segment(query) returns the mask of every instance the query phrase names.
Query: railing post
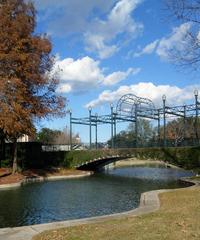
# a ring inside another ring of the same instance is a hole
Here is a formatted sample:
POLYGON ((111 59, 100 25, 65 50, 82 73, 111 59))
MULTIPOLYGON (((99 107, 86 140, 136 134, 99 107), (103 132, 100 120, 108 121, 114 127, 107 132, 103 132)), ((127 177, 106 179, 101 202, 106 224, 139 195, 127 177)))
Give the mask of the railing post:
POLYGON ((163 144, 165 148, 166 146, 166 111, 165 113, 166 107, 166 96, 164 95, 162 96, 163 104, 163 122, 164 122, 163 126, 164 130, 163 135, 163 144))
POLYGON ((184 113, 183 126, 183 133, 184 143, 184 147, 186 144, 186 105, 184 105, 184 113))
POLYGON ((198 143, 198 90, 196 90, 194 91, 195 99, 195 129, 196 139, 198 143))
POLYGON ((158 134, 157 132, 158 136, 158 144, 160 147, 160 109, 158 109, 158 134))
POLYGON ((137 115, 137 109, 138 107, 136 103, 135 106, 135 146, 137 149, 138 143, 138 115, 137 117, 138 113, 137 115))
POLYGON ((116 113, 114 113, 114 148, 116 148, 116 126, 117 128, 116 123, 117 125, 116 120, 116 113))
POLYGON ((96 113, 95 118, 96 122, 95 127, 95 144, 97 150, 98 148, 98 128, 96 127, 98 127, 97 123, 98 119, 98 115, 96 113))
POLYGON ((72 111, 71 110, 69 111, 70 117, 70 150, 72 151, 73 150, 72 141, 72 111))
POLYGON ((89 147, 91 151, 92 148, 92 122, 91 115, 92 109, 90 106, 88 110, 89 110, 89 147))
POLYGON ((113 104, 110 105, 111 111, 111 148, 114 148, 114 144, 113 133, 113 104))

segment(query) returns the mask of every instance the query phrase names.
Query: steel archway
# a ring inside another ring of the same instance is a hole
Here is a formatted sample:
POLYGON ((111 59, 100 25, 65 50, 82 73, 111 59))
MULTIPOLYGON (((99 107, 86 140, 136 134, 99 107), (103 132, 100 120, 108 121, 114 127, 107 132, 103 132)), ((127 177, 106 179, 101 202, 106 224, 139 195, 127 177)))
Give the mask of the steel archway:
POLYGON ((153 119, 157 119, 157 116, 158 114, 154 104, 150 99, 139 97, 133 94, 125 94, 127 95, 123 95, 119 100, 116 107, 116 114, 120 116, 127 116, 132 117, 130 116, 135 116, 153 119))
POLYGON ((122 96, 118 101, 115 110, 112 104, 110 106, 110 113, 105 115, 92 114, 92 108, 89 108, 89 115, 86 117, 78 118, 72 117, 72 113, 70 110, 70 148, 72 151, 72 125, 77 124, 89 126, 89 137, 90 143, 89 148, 92 149, 92 128, 95 128, 95 147, 98 148, 98 142, 97 138, 98 130, 98 125, 105 124, 109 124, 111 127, 111 148, 115 147, 116 128, 118 123, 123 122, 129 122, 134 123, 135 127, 135 147, 137 147, 138 125, 138 118, 144 118, 158 121, 157 122, 157 142, 158 146, 167 146, 166 135, 166 119, 171 116, 183 118, 184 128, 184 140, 185 142, 186 130, 186 121, 188 117, 194 117, 195 121, 194 128, 196 135, 196 141, 199 145, 199 138, 197 130, 197 125, 199 116, 200 108, 200 102, 198 99, 198 91, 195 91, 195 103, 191 104, 184 105, 178 106, 169 106, 166 101, 166 97, 167 96, 163 95, 162 100, 162 106, 159 108, 155 108, 154 103, 150 99, 139 97, 133 94, 127 94, 122 96), (163 137, 161 142, 160 125, 161 118, 163 121, 163 137))

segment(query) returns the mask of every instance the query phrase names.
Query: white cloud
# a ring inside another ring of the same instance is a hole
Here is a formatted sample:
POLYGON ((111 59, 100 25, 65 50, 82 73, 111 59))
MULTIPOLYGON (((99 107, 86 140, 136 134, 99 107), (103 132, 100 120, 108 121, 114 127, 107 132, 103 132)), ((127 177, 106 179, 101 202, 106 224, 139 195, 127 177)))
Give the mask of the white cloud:
POLYGON ((103 71, 100 67, 100 62, 93 59, 87 56, 76 60, 72 58, 67 58, 62 60, 57 58, 54 69, 53 73, 57 72, 61 82, 58 91, 63 93, 68 92, 84 92, 95 88, 99 86, 108 85, 113 85, 127 78, 131 74, 135 75, 135 74, 139 73, 140 69, 138 68, 129 68, 126 72, 120 71, 114 72, 106 76, 103 71))
POLYGON ((134 54, 134 57, 140 57, 140 56, 153 53, 156 48, 158 45, 159 40, 155 40, 155 41, 145 46, 142 50, 142 51, 139 52, 134 54))
POLYGON ((85 37, 86 49, 92 52, 96 52, 101 59, 103 59, 111 56, 121 48, 115 43, 112 42, 116 39, 119 34, 123 35, 124 34, 128 34, 129 38, 136 37, 140 33, 144 26, 140 23, 135 22, 131 15, 132 13, 141 2, 141 0, 121 0, 117 2, 108 15, 106 20, 96 19, 91 26, 89 30, 85 33, 85 37))
POLYGON ((162 38, 151 43, 147 45, 139 52, 134 54, 134 57, 138 57, 146 54, 150 54, 154 52, 161 58, 164 59, 168 60, 170 57, 172 51, 181 51, 188 48, 189 43, 187 35, 188 31, 190 30, 192 25, 190 25, 192 24, 187 22, 182 24, 178 27, 173 28, 172 31, 169 36, 165 37, 162 38))
POLYGON ((150 82, 146 83, 145 82, 141 82, 139 83, 134 85, 126 86, 121 86, 115 91, 106 90, 101 93, 97 99, 93 100, 86 105, 86 107, 90 106, 94 108, 94 107, 103 105, 104 104, 118 101, 122 95, 129 94, 129 93, 134 94, 140 97, 148 98, 152 100, 156 106, 160 106, 162 102, 162 95, 166 94, 167 98, 167 104, 174 105, 175 103, 178 104, 182 104, 185 102, 194 98, 194 94, 193 93, 194 89, 200 89, 200 85, 192 85, 181 88, 176 86, 164 85, 156 85, 150 82))
POLYGON ((58 0, 32 0, 34 3, 39 13, 39 21, 46 21, 47 25, 47 29, 48 33, 55 35, 60 35, 62 36, 74 33, 80 33, 84 31, 89 27, 90 21, 88 20, 94 13, 95 10, 102 14, 106 14, 107 12, 117 0, 106 0, 102 5, 102 0, 62 0, 56 1, 58 0))
POLYGON ((109 57, 113 55, 114 53, 118 51, 118 47, 115 45, 113 45, 107 46, 104 41, 104 37, 99 35, 94 35, 90 33, 86 33, 85 35, 86 49, 88 52, 97 52, 99 56, 100 59, 104 59, 109 57))
POLYGON ((189 23, 185 23, 179 26, 180 27, 173 28, 172 32, 170 36, 166 38, 162 38, 160 41, 156 50, 156 52, 161 58, 165 58, 165 59, 169 58, 170 54, 170 53, 172 50, 176 50, 180 51, 186 49, 188 46, 188 41, 187 34, 191 27, 191 24, 189 23))
POLYGON ((64 36, 72 36, 74 41, 78 41, 76 37, 80 40, 84 39, 85 49, 98 55, 100 59, 104 59, 110 57, 120 49, 126 41, 137 37, 143 28, 142 24, 134 21, 132 13, 143 0, 107 0, 102 2, 102 0, 58 0, 60 1, 52 0, 33 0, 39 13, 38 21, 42 21, 49 35, 64 36))
POLYGON ((106 77, 104 79, 104 85, 109 86, 109 85, 113 85, 119 82, 120 82, 125 79, 131 74, 134 75, 138 74, 141 70, 140 68, 130 68, 125 72, 120 71, 114 72, 106 77))

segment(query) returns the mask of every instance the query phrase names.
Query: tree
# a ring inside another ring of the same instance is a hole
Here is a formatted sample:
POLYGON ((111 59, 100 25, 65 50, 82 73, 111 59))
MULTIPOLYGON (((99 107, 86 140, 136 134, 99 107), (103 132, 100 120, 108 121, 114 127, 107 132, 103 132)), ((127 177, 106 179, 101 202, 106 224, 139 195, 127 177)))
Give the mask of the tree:
POLYGON ((178 146, 178 144, 179 144, 183 141, 185 136, 184 135, 184 124, 183 119, 178 119, 168 122, 167 126, 166 127, 166 133, 167 133, 166 135, 167 139, 173 142, 174 146, 178 146))
POLYGON ((51 53, 52 46, 50 40, 44 35, 38 35, 34 33, 35 25, 35 10, 33 4, 29 1, 28 3, 23 0, 0 0, 0 128, 3 132, 13 143, 13 173, 17 172, 17 138, 24 134, 30 135, 34 133, 35 130, 34 125, 35 121, 39 120, 46 117, 55 116, 60 116, 64 114, 64 98, 56 94, 56 89, 58 82, 56 74, 52 74, 52 70, 54 63, 54 59, 51 53))
POLYGON ((171 50, 170 56, 171 58, 177 65, 185 67, 189 67, 193 69, 194 70, 199 70, 200 60, 200 5, 200 1, 198 0, 165 0, 166 4, 168 10, 172 16, 174 18, 180 22, 180 23, 184 23, 188 25, 188 29, 185 35, 185 39, 181 41, 181 47, 177 48, 175 45, 171 50))
MULTIPOLYGON (((66 127, 61 131, 59 132, 61 133, 57 135, 54 139, 55 144, 66 144, 70 145, 70 133, 67 127, 66 127)), ((72 133, 72 143, 75 144, 79 144, 80 142, 80 138, 78 133, 74 134, 76 133, 72 133)))
MULTIPOLYGON (((41 142, 44 144, 70 144, 70 134, 67 128, 65 128, 61 131, 62 130, 54 130, 47 128, 42 128, 37 134, 37 141, 41 142)), ((72 136, 72 140, 73 144, 77 144, 80 143, 80 138, 78 134, 74 134, 73 132, 72 136)))
POLYGON ((5 157, 5 136, 2 130, 0 128, 0 169, 1 167, 1 162, 5 157))
POLYGON ((61 131, 57 130, 53 130, 48 128, 43 128, 38 132, 37 137, 37 141, 38 141, 44 144, 53 144, 55 143, 55 139, 61 134, 61 131))
MULTIPOLYGON (((145 144, 149 144, 152 139, 153 139, 155 134, 155 130, 151 123, 147 120, 145 119, 139 118, 137 124, 138 131, 137 132, 137 144, 140 145, 144 146, 145 144)), ((136 145, 135 125, 135 124, 136 123, 130 123, 126 131, 122 131, 116 135, 115 139, 114 139, 116 148, 117 147, 135 147, 136 145)), ((109 146, 111 146, 111 140, 109 140, 108 143, 109 146)))
MULTIPOLYGON (((184 123, 184 119, 182 118, 178 118, 171 121, 167 123, 166 128, 166 138, 175 146, 182 144, 185 142, 185 144, 189 143, 190 141, 194 141, 196 138, 196 134, 199 135, 200 133, 200 119, 198 119, 197 124, 197 128, 196 130, 195 122, 195 118, 193 117, 187 117, 185 120, 185 125, 184 123)), ((163 138, 163 126, 161 129, 161 138, 163 138)))
MULTIPOLYGON (((70 145, 70 134, 67 128, 67 127, 63 129, 64 130, 59 132, 61 133, 57 135, 54 139, 54 143, 57 144, 66 144, 70 145)), ((72 137, 74 141, 74 134, 72 134, 72 137)))
MULTIPOLYGON (((150 121, 149 121, 145 119, 139 118, 137 124, 137 129, 138 127, 137 133, 138 131, 137 139, 138 143, 142 144, 143 146, 144 144, 144 143, 149 141, 149 140, 153 138, 154 134, 154 132, 155 132, 153 127, 150 121)), ((134 133, 135 131, 135 123, 131 123, 128 128, 129 132, 130 132, 134 133)))

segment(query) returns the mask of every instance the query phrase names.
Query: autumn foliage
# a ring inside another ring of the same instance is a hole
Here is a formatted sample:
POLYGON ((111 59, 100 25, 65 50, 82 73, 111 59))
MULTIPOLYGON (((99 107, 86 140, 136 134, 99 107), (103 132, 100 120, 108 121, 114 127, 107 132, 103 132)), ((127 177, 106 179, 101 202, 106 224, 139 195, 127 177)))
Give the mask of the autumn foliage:
POLYGON ((34 122, 45 117, 56 116, 64 114, 64 99, 56 94, 56 89, 58 82, 56 75, 51 73, 54 63, 54 59, 51 54, 52 46, 50 41, 46 35, 38 35, 34 33, 36 23, 35 20, 35 10, 33 5, 31 2, 27 3, 23 0, 0 0, 0 129, 4 132, 5 136, 15 142, 17 138, 24 134, 30 135, 34 133, 34 122))

